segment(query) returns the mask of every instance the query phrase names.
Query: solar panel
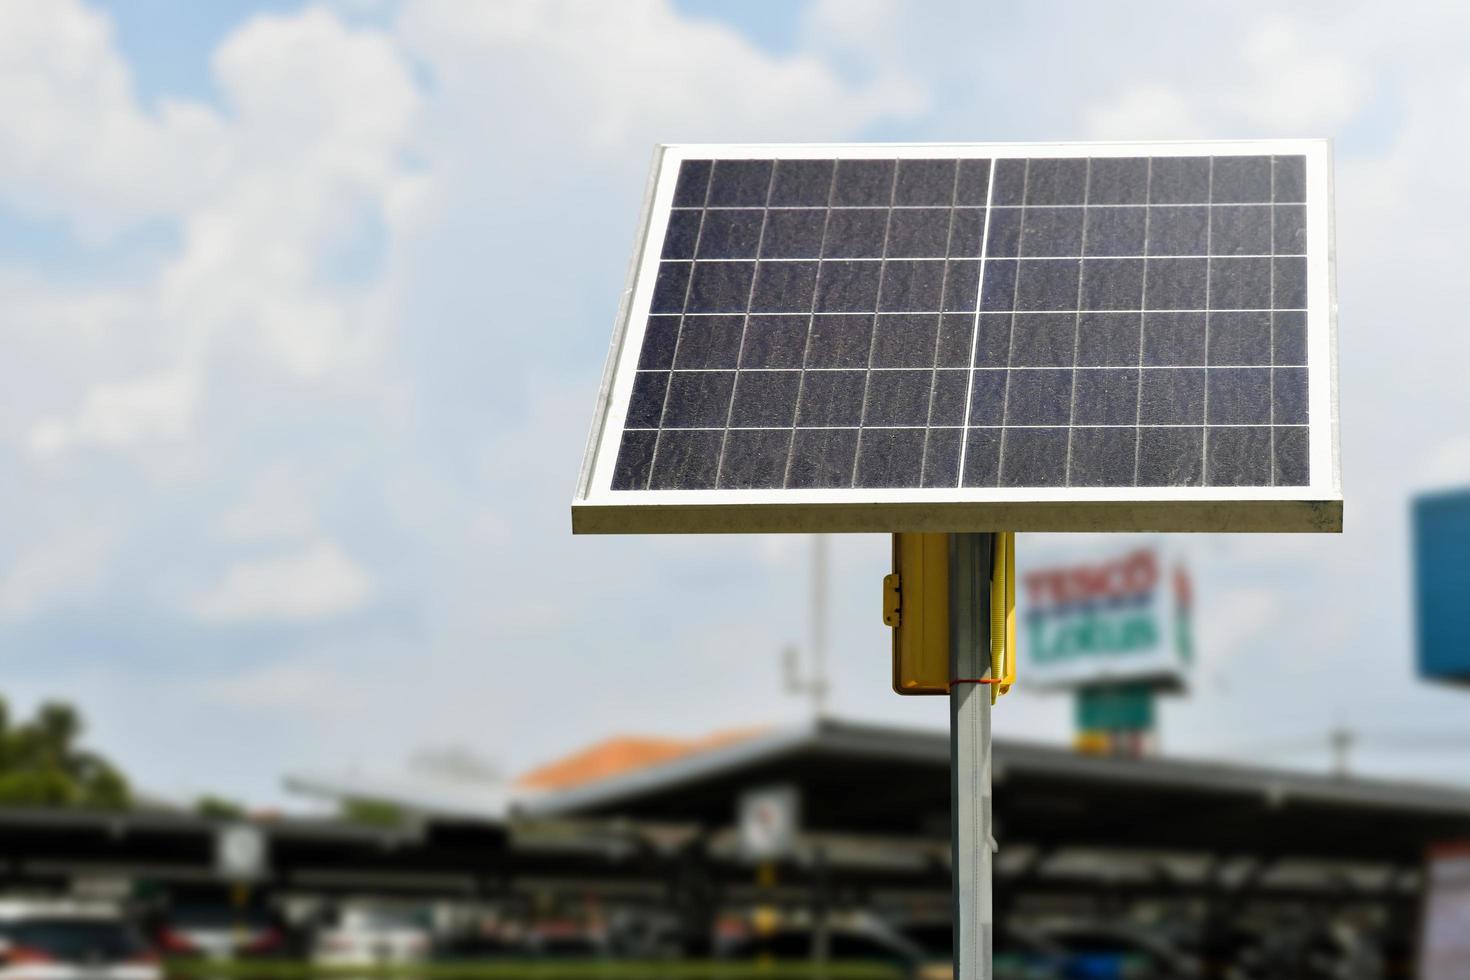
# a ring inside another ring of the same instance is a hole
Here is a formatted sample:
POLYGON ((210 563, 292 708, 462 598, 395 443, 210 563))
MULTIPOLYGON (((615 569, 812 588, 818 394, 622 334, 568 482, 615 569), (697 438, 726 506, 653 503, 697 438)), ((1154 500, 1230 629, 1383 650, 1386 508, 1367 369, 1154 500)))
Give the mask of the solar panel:
POLYGON ((1336 453, 1329 146, 1320 140, 1251 143, 758 146, 670 146, 657 155, 644 225, 574 509, 577 530, 1337 529, 1341 525, 1336 453))

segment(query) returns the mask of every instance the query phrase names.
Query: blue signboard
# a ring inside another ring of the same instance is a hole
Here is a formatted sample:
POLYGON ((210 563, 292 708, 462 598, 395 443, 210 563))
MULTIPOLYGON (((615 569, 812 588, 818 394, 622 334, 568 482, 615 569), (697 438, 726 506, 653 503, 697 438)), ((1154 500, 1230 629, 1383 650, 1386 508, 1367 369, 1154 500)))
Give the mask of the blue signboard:
POLYGON ((1419 496, 1413 505, 1419 670, 1426 679, 1470 684, 1470 489, 1419 496))

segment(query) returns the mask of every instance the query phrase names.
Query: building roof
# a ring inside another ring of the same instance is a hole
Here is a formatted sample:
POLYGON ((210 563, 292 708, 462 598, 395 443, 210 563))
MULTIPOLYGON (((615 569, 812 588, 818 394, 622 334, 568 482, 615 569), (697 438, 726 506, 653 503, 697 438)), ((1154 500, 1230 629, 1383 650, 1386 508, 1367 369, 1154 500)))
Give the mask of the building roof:
POLYGON ((535 769, 518 778, 515 785, 522 790, 564 790, 626 775, 699 753, 709 752, 755 738, 767 732, 769 728, 747 728, 721 731, 696 739, 626 735, 609 738, 583 750, 535 769))

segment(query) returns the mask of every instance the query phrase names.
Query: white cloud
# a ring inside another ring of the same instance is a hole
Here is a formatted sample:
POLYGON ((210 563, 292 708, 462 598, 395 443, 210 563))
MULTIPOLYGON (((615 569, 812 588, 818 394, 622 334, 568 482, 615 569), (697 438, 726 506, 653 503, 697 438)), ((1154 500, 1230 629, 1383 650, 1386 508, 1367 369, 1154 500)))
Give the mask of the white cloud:
POLYGON ((91 591, 99 582, 113 543, 111 534, 99 527, 73 526, 52 538, 38 543, 21 552, 12 562, 0 569, 0 619, 13 620, 27 618, 69 597, 91 591))
POLYGON ((316 543, 297 553, 257 560, 240 562, 228 569, 219 583, 196 597, 192 605, 193 612, 202 619, 220 621, 259 620, 306 620, 339 615, 361 607, 369 598, 373 590, 372 580, 368 573, 331 542, 316 543))
POLYGON ((90 390, 79 407, 69 416, 45 418, 35 423, 30 430, 28 441, 30 450, 40 456, 56 456, 78 446, 93 446, 113 450, 128 450, 152 441, 176 441, 188 436, 201 396, 199 379, 187 371, 176 371, 130 381, 99 384, 90 390))
POLYGON ((243 498, 220 519, 219 534, 229 541, 248 542, 288 538, 300 538, 310 535, 317 525, 308 486, 291 471, 282 465, 268 469, 254 480, 243 498))

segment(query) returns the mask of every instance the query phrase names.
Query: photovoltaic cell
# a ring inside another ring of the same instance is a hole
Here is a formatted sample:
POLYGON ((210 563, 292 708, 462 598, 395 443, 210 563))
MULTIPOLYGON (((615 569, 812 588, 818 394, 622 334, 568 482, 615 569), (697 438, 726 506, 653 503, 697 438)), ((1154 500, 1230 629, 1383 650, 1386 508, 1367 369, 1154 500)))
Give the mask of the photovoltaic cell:
POLYGON ((1133 487, 1300 487, 1309 483, 1310 442, 1306 326, 1307 180, 1304 156, 1265 155, 958 159, 699 159, 682 161, 662 224, 657 264, 611 483, 613 490, 702 489, 1133 487))

